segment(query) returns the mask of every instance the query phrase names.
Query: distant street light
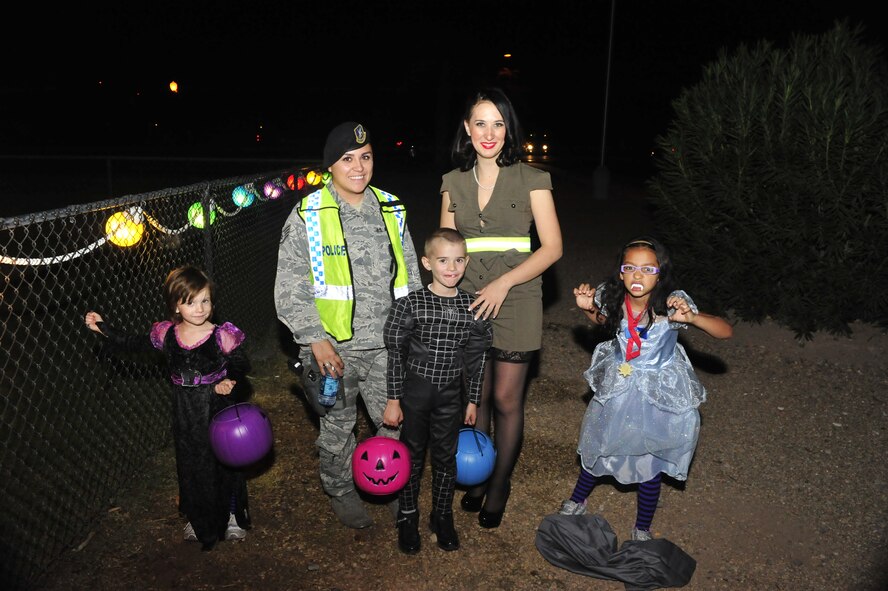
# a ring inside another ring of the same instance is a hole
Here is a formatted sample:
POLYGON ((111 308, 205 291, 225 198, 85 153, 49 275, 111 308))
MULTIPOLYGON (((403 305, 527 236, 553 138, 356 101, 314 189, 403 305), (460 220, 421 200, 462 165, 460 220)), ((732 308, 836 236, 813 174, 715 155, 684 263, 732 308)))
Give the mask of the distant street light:
POLYGON ((176 93, 178 92, 178 84, 176 81, 172 81, 169 83, 169 87, 171 91, 171 92, 176 93))

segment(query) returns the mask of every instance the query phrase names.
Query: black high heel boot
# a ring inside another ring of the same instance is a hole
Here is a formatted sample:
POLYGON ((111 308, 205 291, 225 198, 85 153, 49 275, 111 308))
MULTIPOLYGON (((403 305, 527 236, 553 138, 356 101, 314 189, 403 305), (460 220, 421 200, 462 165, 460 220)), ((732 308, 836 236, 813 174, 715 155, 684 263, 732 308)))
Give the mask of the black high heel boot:
POLYGON ((484 528, 491 529, 499 527, 501 523, 504 512, 504 509, 497 512, 488 512, 482 508, 479 513, 478 518, 479 525, 484 528))
POLYGON ((484 528, 491 529, 499 527, 501 523, 505 509, 511 490, 510 480, 507 484, 507 489, 503 506, 501 510, 494 512, 490 512, 481 507, 478 517, 479 525, 484 528))
POLYGON ((484 499, 484 495, 477 497, 473 496, 466 492, 461 499, 460 506, 464 511, 471 512, 479 512, 482 508, 484 499))

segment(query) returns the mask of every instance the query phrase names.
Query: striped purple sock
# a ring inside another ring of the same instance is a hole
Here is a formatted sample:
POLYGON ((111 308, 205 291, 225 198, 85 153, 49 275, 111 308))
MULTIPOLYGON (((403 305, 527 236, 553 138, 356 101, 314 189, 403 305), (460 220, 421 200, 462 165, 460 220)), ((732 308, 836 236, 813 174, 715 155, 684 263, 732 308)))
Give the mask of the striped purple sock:
POLYGON ((649 531, 656 511, 660 495, 661 487, 661 473, 658 473, 655 477, 648 481, 640 484, 637 493, 637 514, 635 528, 638 529, 649 531))
POLYGON ((596 484, 596 479, 594 475, 581 468, 579 476, 570 500, 576 503, 583 503, 591 493, 596 484))

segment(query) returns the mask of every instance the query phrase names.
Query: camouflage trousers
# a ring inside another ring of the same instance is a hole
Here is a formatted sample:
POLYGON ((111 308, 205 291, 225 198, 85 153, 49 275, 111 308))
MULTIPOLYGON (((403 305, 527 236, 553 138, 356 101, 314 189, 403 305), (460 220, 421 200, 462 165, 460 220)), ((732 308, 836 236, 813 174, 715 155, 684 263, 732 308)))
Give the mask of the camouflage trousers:
POLYGON ((397 439, 400 430, 385 427, 382 422, 387 400, 387 385, 386 378, 387 350, 383 349, 348 351, 338 350, 345 367, 341 391, 334 406, 328 409, 325 416, 320 418, 320 433, 316 443, 319 450, 320 477, 323 489, 329 496, 340 496, 354 489, 352 470, 352 455, 356 446, 355 429, 358 416, 358 395, 362 399, 377 434, 397 439))

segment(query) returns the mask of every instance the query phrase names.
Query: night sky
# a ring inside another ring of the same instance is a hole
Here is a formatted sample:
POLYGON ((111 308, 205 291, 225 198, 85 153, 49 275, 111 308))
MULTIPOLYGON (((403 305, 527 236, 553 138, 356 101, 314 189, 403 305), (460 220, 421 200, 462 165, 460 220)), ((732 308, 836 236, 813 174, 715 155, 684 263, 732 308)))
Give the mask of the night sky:
MULTIPOLYGON (((290 1, 229 3, 164 1, 122 2, 102 8, 88 2, 55 9, 26 8, 15 26, 8 22, 2 40, 7 68, 0 86, 0 154, 178 154, 220 156, 263 154, 297 158, 319 157, 326 130, 345 119, 363 120, 386 147, 401 139, 428 147, 450 143, 467 93, 487 81, 507 88, 528 131, 547 132, 554 144, 597 164, 602 136, 611 0, 483 2, 290 1), (171 79, 180 83, 177 95, 167 88, 171 79)), ((703 66, 724 50, 765 39, 785 47, 793 33, 824 33, 840 19, 865 26, 867 39, 884 46, 885 24, 875 16, 877 3, 849 2, 678 0, 667 2, 616 0, 607 123, 608 152, 630 161, 648 151, 670 120, 671 102, 681 91, 699 80, 703 66)))

